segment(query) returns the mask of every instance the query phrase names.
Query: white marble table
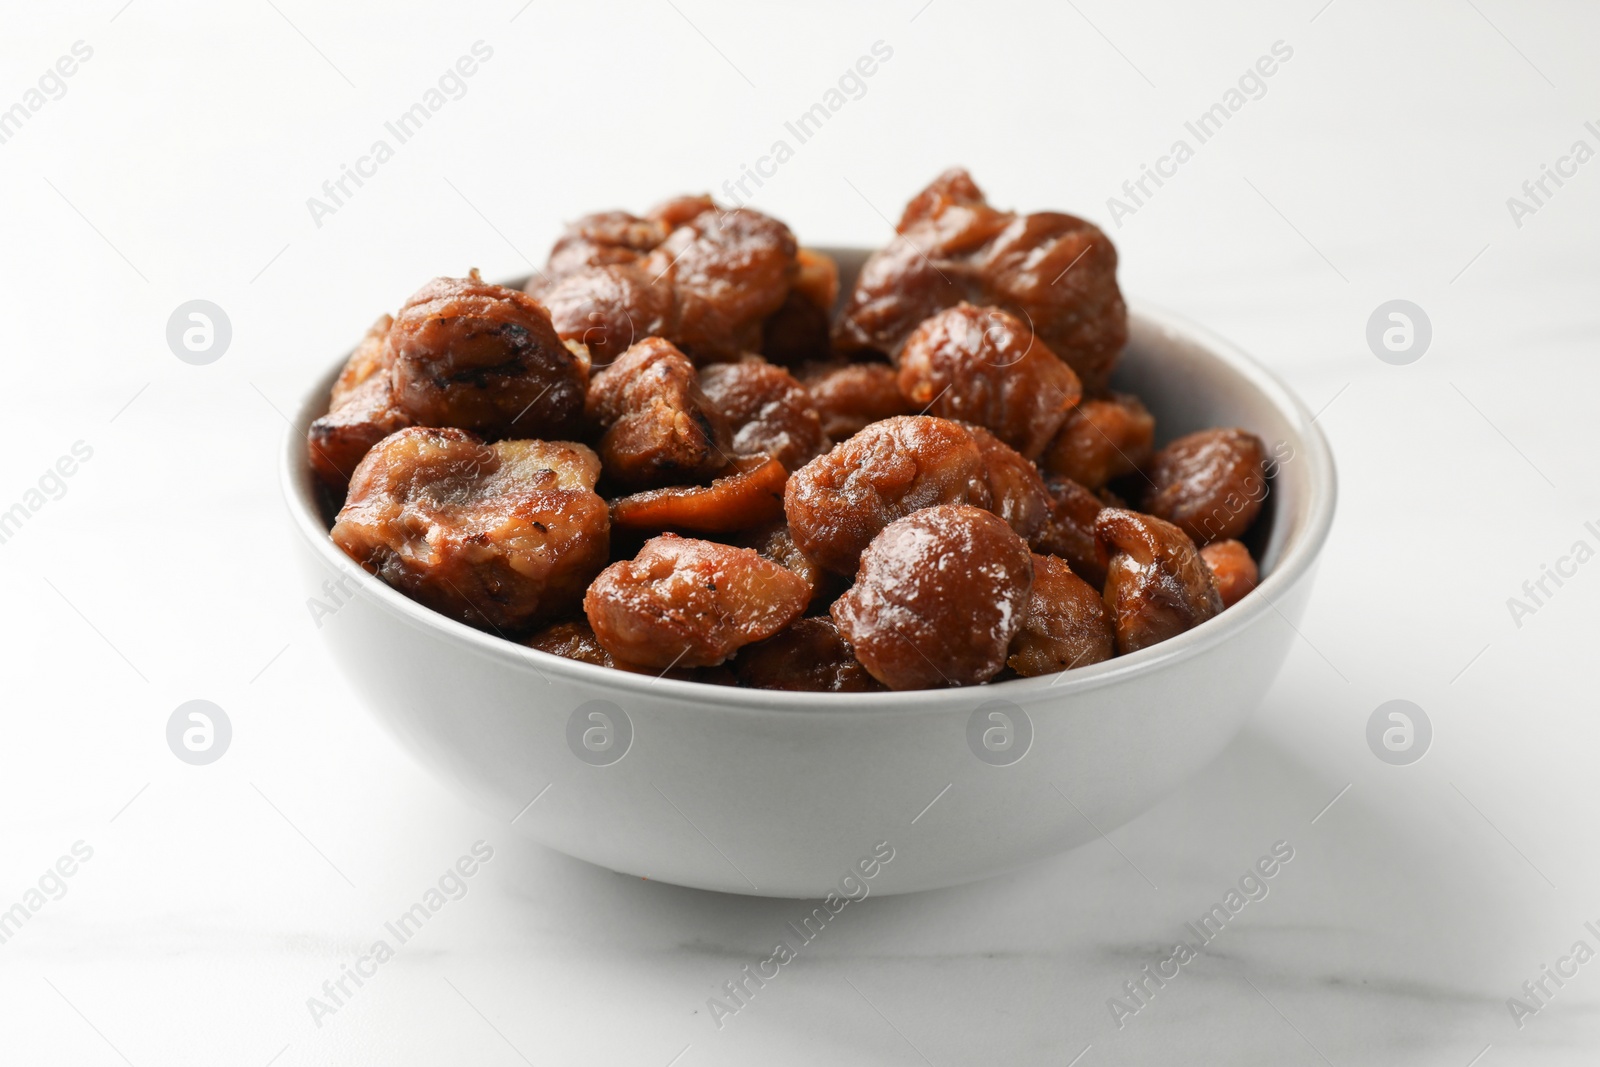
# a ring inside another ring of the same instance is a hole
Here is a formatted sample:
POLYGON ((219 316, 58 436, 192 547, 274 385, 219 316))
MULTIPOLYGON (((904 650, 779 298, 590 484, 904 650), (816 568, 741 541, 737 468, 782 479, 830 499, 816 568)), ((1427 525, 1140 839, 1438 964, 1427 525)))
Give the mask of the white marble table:
POLYGON ((330 10, 299 2, 233 6, 110 0, 8 11, 0 46, 0 113, 81 40, 92 50, 0 144, 7 235, 0 290, 7 325, 0 510, 25 503, 28 519, 0 545, 6 697, 0 760, 0 906, 40 904, 0 946, 0 1063, 11 1064, 869 1064, 1589 1064, 1600 1054, 1600 961, 1561 962, 1600 928, 1594 648, 1600 565, 1584 563, 1520 620, 1506 606, 1600 522, 1594 419, 1599 163, 1560 164, 1578 138, 1596 147, 1595 11, 1481 1, 1403 13, 1361 0, 1150 11, 1109 5, 819 4, 783 17, 701 0, 632 4, 616 13, 507 0, 461 12, 406 4, 330 10), (274 466, 285 411, 304 382, 427 276, 479 266, 493 278, 527 271, 566 217, 736 180, 878 40, 893 56, 754 193, 812 243, 878 242, 902 199, 944 166, 965 161, 1001 204, 1071 207, 1112 228, 1128 293, 1201 320, 1269 361, 1320 414, 1342 469, 1341 509, 1300 643, 1249 728, 1213 767, 1107 841, 981 885, 852 906, 719 1030, 706 1003, 810 907, 688 891, 602 872, 519 841, 503 819, 466 808, 404 758, 338 676, 291 574, 274 466), (1108 1002, 1145 973, 1278 841, 1294 850, 1268 887, 1119 1027, 1108 1002), (1108 203, 1279 40, 1294 55, 1118 227, 1108 203), (481 39, 493 55, 331 215, 306 206, 481 39), (455 899, 335 1004, 324 990, 478 840, 494 849, 455 899), (222 305, 234 327, 230 350, 208 367, 181 364, 163 338, 172 308, 197 297, 222 305), (174 707, 214 700, 234 725, 230 750, 209 767, 178 762, 163 735, 174 707), (1425 708, 1434 738, 1421 762, 1392 767, 1367 747, 1368 716, 1396 697, 1425 708), (1419 362, 1389 366, 1367 348, 1368 315, 1396 297, 1426 309, 1434 339, 1419 362), (1572 172, 1517 220, 1507 203, 1545 164, 1572 172), (58 482, 43 475, 80 442, 93 453, 58 482), (1515 1019, 1507 1001, 1542 979, 1537 1012, 1515 1019))

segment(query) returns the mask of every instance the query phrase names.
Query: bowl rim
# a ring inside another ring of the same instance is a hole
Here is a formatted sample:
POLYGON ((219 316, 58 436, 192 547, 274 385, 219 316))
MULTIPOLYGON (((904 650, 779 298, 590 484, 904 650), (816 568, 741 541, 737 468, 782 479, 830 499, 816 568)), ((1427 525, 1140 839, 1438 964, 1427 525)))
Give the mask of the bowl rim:
MULTIPOLYGON (((304 394, 286 431, 280 461, 280 486, 293 524, 317 556, 332 569, 355 575, 358 589, 397 620, 517 669, 528 670, 543 678, 640 698, 672 698, 750 713, 803 712, 807 714, 904 712, 934 714, 1002 701, 1033 704, 1046 697, 1063 704, 1072 695, 1123 682, 1131 676, 1159 671, 1215 648, 1268 613, 1280 614, 1275 604, 1308 574, 1322 551, 1331 528, 1337 497, 1337 477, 1329 444, 1307 408, 1275 374, 1231 342, 1180 315, 1139 302, 1130 302, 1129 319, 1197 345, 1235 371, 1274 407, 1305 445, 1304 479, 1308 498, 1304 525, 1287 538, 1275 566, 1251 594, 1216 617, 1157 645, 1072 671, 965 687, 865 693, 832 693, 755 689, 632 673, 557 656, 475 628, 425 607, 360 568, 335 545, 321 521, 304 449, 308 424, 326 410, 329 391, 347 357, 343 357, 304 394)), ((862 255, 867 249, 841 248, 821 251, 862 255)))

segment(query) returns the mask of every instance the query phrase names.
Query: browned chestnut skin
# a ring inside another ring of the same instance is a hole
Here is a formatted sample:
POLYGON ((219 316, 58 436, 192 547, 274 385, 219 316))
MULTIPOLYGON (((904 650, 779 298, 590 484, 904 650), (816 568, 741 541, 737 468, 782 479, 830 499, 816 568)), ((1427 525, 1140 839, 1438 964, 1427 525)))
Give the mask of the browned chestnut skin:
POLYGON ((830 321, 828 315, 795 290, 791 290, 781 307, 763 322, 760 353, 772 363, 788 367, 797 367, 810 360, 827 360, 830 352, 830 321))
POLYGON ((971 433, 954 422, 929 416, 902 416, 874 423, 791 475, 785 493, 785 510, 791 535, 800 549, 827 569, 846 576, 854 576, 862 551, 883 528, 904 515, 935 504, 970 503, 987 508, 992 500, 983 454, 971 433))
POLYGON ((598 212, 581 217, 569 225, 553 246, 545 270, 530 283, 530 291, 537 295, 538 285, 548 283, 590 267, 634 262, 646 255, 664 240, 671 227, 660 214, 660 209, 654 209, 643 218, 623 211, 598 212))
POLYGON ((735 458, 728 473, 705 486, 674 486, 644 491, 613 501, 612 522, 615 528, 658 532, 672 530, 706 533, 734 533, 750 530, 782 519, 784 512, 783 497, 788 474, 782 464, 765 454, 735 458))
POLYGON ((855 583, 831 608, 832 617, 868 672, 891 689, 902 690, 971 685, 988 680, 1005 666, 1008 649, 1023 622, 1033 582, 1032 557, 1025 542, 997 515, 969 505, 940 505, 919 510, 886 526, 865 550, 855 583))
POLYGON ((592 267, 636 263, 647 258, 676 227, 707 211, 716 211, 716 205, 708 195, 674 197, 649 209, 643 217, 619 210, 599 212, 583 216, 571 223, 553 245, 545 269, 528 282, 527 291, 536 296, 556 282, 592 267))
POLYGON ((675 313, 674 295, 669 285, 656 279, 645 266, 634 263, 617 263, 578 272, 541 288, 535 297, 548 309, 555 330, 563 340, 584 345, 595 369, 615 362, 631 346, 647 337, 670 335, 675 313))
POLYGON ((1002 307, 1023 319, 1051 351, 1075 370, 1087 389, 1102 388, 1127 338, 1127 311, 1116 281, 1117 253, 1105 233, 1082 219, 1053 211, 1020 216, 992 208, 966 171, 954 168, 939 177, 909 203, 897 228, 901 237, 869 258, 834 327, 834 346, 843 352, 876 351, 894 355, 918 324, 939 311, 964 301, 1002 307))
POLYGON ((1138 470, 1149 458, 1153 450, 1154 419, 1138 398, 1129 394, 1112 393, 1107 396, 1084 399, 1068 414, 1056 436, 1039 461, 1046 473, 1070 478, 1089 489, 1099 489, 1112 480, 1138 470))
POLYGON ((412 427, 389 436, 369 451, 353 473, 348 496, 331 532, 334 542, 367 570, 410 597, 461 622, 504 633, 574 612, 590 580, 604 566, 609 550, 609 521, 605 502, 592 490, 599 472, 598 458, 583 444, 508 440, 489 445, 465 429, 412 427))
POLYGON ((580 219, 556 244, 545 272, 528 283, 528 292, 548 306, 560 337, 589 345, 597 364, 608 363, 639 338, 661 335, 698 361, 729 359, 760 347, 764 323, 783 306, 800 271, 794 235, 781 222, 746 207, 723 211, 708 197, 681 197, 654 208, 644 219, 613 211, 580 219))
POLYGON ((596 577, 584 598, 584 611, 599 643, 617 659, 650 668, 718 666, 742 646, 770 637, 803 613, 810 593, 803 578, 751 550, 718 543, 666 534, 647 541, 635 559, 613 563, 596 577))
POLYGON ((652 266, 659 262, 673 283, 678 305, 673 331, 684 349, 703 360, 732 358, 758 348, 763 321, 781 306, 799 271, 796 241, 786 225, 753 209, 741 208, 724 212, 713 208, 682 222, 652 255, 652 266))
POLYGON ((556 623, 535 633, 523 643, 531 648, 565 658, 613 669, 681 680, 729 685, 737 683, 724 668, 679 668, 663 671, 631 664, 616 658, 601 645, 586 620, 580 619, 556 623))
POLYGON ((978 445, 984 461, 991 497, 989 509, 1004 519, 1023 539, 1032 539, 1041 531, 1050 517, 1053 501, 1037 468, 1020 454, 982 426, 963 422, 959 424, 971 434, 978 445))
POLYGON ((1099 591, 1073 572, 1067 562, 1052 555, 1033 555, 1033 584, 1023 625, 1011 642, 1007 664, 1018 675, 1029 677, 1058 672, 1107 660, 1116 654, 1115 632, 1099 591))
POLYGON ((722 470, 730 460, 728 426, 700 388, 695 367, 683 353, 665 339, 651 337, 634 345, 615 362, 597 373, 589 386, 587 404, 589 419, 604 431, 598 449, 607 477, 628 488, 650 488, 699 481, 722 470))
POLYGON ((668 234, 679 227, 693 222, 707 212, 721 212, 710 194, 680 194, 658 204, 649 210, 649 216, 665 225, 668 234))
POLYGON ((435 279, 367 331, 306 435, 307 458, 318 486, 344 498, 331 537, 365 568, 427 607, 545 652, 614 669, 717 684, 831 693, 964 685, 1070 669, 1166 640, 1246 597, 1261 577, 1243 537, 1259 517, 1273 468, 1261 439, 1239 428, 1203 429, 1155 451, 1155 421, 1138 398, 1107 387, 1128 330, 1112 242, 1095 226, 1066 214, 999 211, 962 169, 945 172, 906 205, 896 242, 873 255, 844 299, 833 259, 799 245, 783 223, 750 209, 723 210, 708 196, 677 196, 638 216, 617 210, 581 217, 554 244, 547 269, 519 292, 469 277, 435 279))
POLYGON ((537 632, 524 642, 528 647, 565 658, 611 668, 619 668, 618 661, 600 645, 588 623, 579 619, 556 623, 537 632))
POLYGON ((786 366, 798 366, 805 361, 827 359, 830 355, 831 312, 837 300, 839 285, 837 265, 831 258, 817 251, 801 248, 797 254, 797 274, 792 288, 781 307, 763 323, 761 353, 772 362, 786 366))
POLYGON ((875 692, 886 690, 858 660, 832 620, 826 617, 805 617, 797 620, 771 638, 742 649, 733 663, 734 672, 741 685, 754 688, 814 692, 875 692))
POLYGON ((917 413, 899 389, 896 369, 885 363, 864 362, 847 364, 809 364, 802 370, 802 380, 809 392, 820 419, 823 432, 833 441, 845 440, 872 423, 897 416, 917 413))
POLYGON ((374 324, 348 360, 331 390, 329 412, 313 421, 308 432, 308 455, 311 468, 319 481, 342 496, 357 464, 371 447, 390 434, 412 424, 409 416, 397 406, 393 386, 393 355, 386 342, 393 318, 385 314, 374 324))
POLYGON ((829 255, 813 249, 799 248, 796 258, 797 268, 792 291, 826 314, 830 315, 839 297, 840 282, 837 264, 829 255))
POLYGON ((474 269, 466 279, 436 278, 411 297, 397 318, 381 317, 352 355, 331 392, 329 412, 314 422, 307 437, 312 468, 323 485, 342 493, 356 465, 372 446, 393 432, 412 425, 451 426, 472 430, 490 438, 572 437, 582 430, 582 394, 589 378, 586 355, 570 349, 555 336, 544 308, 517 291, 484 283, 474 269))
POLYGON ((1095 537, 1095 519, 1106 504, 1101 498, 1070 478, 1051 476, 1044 483, 1051 502, 1048 516, 1031 541, 1036 551, 1060 557, 1068 562, 1076 573, 1097 589, 1104 587, 1108 558, 1095 537))
POLYGON ((729 426, 734 454, 769 454, 791 471, 804 465, 830 445, 808 390, 788 371, 755 356, 740 361, 709 365, 700 370, 700 385, 708 399, 729 426))
POLYGON ((848 580, 825 570, 796 546, 786 524, 780 522, 747 534, 738 541, 741 546, 754 549, 767 558, 789 569, 804 579, 810 590, 810 602, 808 609, 811 613, 825 612, 833 600, 848 587, 848 580))
POLYGON ((1054 437, 1066 417, 1082 396, 1077 373, 1055 356, 1022 320, 1000 308, 962 303, 938 313, 921 323, 908 338, 898 358, 898 386, 913 406, 930 414, 983 426, 1031 461, 1037 458, 1054 437))
POLYGON ((1210 543, 1200 549, 1200 555, 1210 570, 1224 608, 1230 607, 1255 588, 1259 580, 1258 568, 1247 547, 1237 540, 1230 539, 1210 543))
POLYGON ((1171 638, 1218 614, 1224 608, 1210 572, 1190 538, 1178 527, 1154 516, 1107 506, 1096 516, 1096 537, 1110 558, 1103 598, 1113 621, 1119 653, 1128 654, 1171 638))
POLYGON ((1253 525, 1268 491, 1265 469, 1266 450, 1260 438, 1240 428, 1219 428, 1199 431, 1177 439, 1156 453, 1146 468, 1148 482, 1142 502, 1143 510, 1175 524, 1199 544, 1239 537, 1253 525))
POLYGON ((395 403, 417 426, 453 426, 489 437, 557 439, 577 436, 583 430, 583 409, 589 371, 587 355, 569 348, 557 334, 545 309, 523 292, 483 282, 475 270, 466 278, 436 278, 411 297, 397 314, 386 339, 392 362, 395 403))

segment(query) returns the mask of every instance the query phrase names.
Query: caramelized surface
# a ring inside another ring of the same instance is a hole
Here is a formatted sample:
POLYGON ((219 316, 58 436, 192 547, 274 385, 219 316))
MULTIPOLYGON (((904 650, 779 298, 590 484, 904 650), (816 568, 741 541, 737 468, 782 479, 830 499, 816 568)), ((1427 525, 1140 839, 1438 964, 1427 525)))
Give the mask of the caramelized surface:
POLYGON ((464 429, 415 427, 394 433, 371 450, 354 471, 347 500, 333 527, 332 538, 348 555, 387 583, 436 610, 468 624, 503 633, 574 611, 592 577, 605 565, 609 546, 609 518, 605 503, 593 490, 600 462, 587 446, 562 442, 503 441, 490 445, 464 429))
POLYGON ((716 666, 742 646, 772 636, 803 613, 810 591, 801 577, 749 549, 668 534, 649 540, 636 557, 611 564, 590 584, 583 607, 600 645, 620 660, 652 668, 716 666))
POLYGON ((901 416, 874 423, 795 473, 788 482, 784 507, 795 544, 825 567, 840 574, 853 575, 863 550, 887 524, 920 509, 943 503, 973 503, 986 508, 992 501, 984 458, 972 435, 954 422, 927 416, 901 416))
POLYGON ((1004 521, 986 510, 966 505, 940 505, 919 510, 884 527, 864 553, 854 585, 831 608, 832 617, 868 672, 893 690, 971 685, 988 680, 1005 665, 1010 644, 1023 623, 1033 580, 1033 563, 1027 546, 1004 521))
POLYGON ((1108 506, 1096 518, 1096 537, 1110 558, 1103 595, 1115 629, 1118 651, 1124 655, 1166 640, 1193 627, 1224 610, 1210 571, 1187 535, 1175 525, 1149 515, 1108 506))
POLYGON ((1022 216, 993 208, 965 170, 954 169, 942 175, 909 202, 898 226, 900 238, 868 259, 834 329, 835 344, 844 351, 871 350, 893 355, 917 326, 936 313, 964 301, 1001 307, 1022 319, 1054 354, 1071 366, 1087 388, 1102 388, 1127 338, 1127 311, 1116 282, 1117 254, 1112 242, 1094 225, 1073 216, 1051 211, 1022 216))
POLYGON ((943 687, 1059 672, 1150 646, 1202 623, 1255 588, 1259 570, 1243 541, 1261 515, 1270 465, 1261 439, 1241 428, 1202 429, 1154 451, 1155 419, 1135 395, 1109 391, 1108 378, 1128 333, 1113 244, 1093 225, 1057 211, 1022 215, 994 208, 964 170, 948 171, 910 200, 891 244, 872 255, 841 302, 838 264, 798 243, 784 223, 749 208, 724 210, 707 196, 676 196, 639 215, 614 210, 579 217, 556 240, 546 267, 522 292, 468 278, 436 278, 369 330, 330 391, 328 412, 310 425, 306 457, 326 501, 342 500, 331 536, 346 553, 397 590, 444 614, 552 654, 601 666, 711 683, 824 693, 943 687))

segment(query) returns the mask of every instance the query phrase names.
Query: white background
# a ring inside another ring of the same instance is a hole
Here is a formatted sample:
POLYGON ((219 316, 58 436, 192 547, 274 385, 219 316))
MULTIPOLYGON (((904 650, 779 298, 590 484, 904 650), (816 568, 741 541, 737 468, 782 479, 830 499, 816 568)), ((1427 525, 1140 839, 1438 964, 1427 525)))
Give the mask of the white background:
POLYGON ((1600 961, 1591 962, 1519 1031, 1505 1002, 1600 919, 1594 656, 1600 563, 1590 563, 1517 628, 1505 602, 1600 520, 1594 445, 1600 162, 1591 162, 1518 228, 1505 202, 1600 119, 1600 11, 1578 3, 1310 1, 1229 5, 958 3, 756 5, 678 0, 619 5, 132 1, 43 5, 10 0, 0 22, 0 109, 81 39, 94 55, 0 152, 5 317, 0 510, 14 503, 80 439, 94 455, 0 552, 6 692, 0 758, 0 909, 11 905, 78 839, 95 850, 57 899, 0 949, 0 1064, 435 1064, 1035 1063, 1432 1064, 1592 1063, 1600 1041, 1600 961), (518 841, 502 819, 467 809, 400 755, 329 661, 297 583, 274 469, 287 410, 368 324, 436 273, 526 274, 567 218, 722 186, 880 39, 894 55, 753 200, 811 243, 883 243, 904 199, 949 164, 967 164, 998 205, 1075 210, 1106 226, 1120 248, 1124 291, 1207 324, 1268 362, 1317 410, 1340 463, 1342 502, 1300 643, 1252 724, 1216 766, 1112 838, 1009 878, 854 907, 720 1033, 704 1000, 802 911, 795 903, 717 897, 611 875, 518 841), (1279 838, 1297 858, 1203 958, 1119 1032, 1105 1001, 1279 838), (305 1003, 477 839, 497 850, 470 889, 319 1029, 305 1003), (1105 202, 1280 39, 1294 57, 1146 206, 1114 227, 1105 202), (344 206, 316 227, 305 203, 480 38, 494 58, 344 206), (1364 725, 1377 704, 1400 696, 1426 709, 1436 736, 1421 763, 1392 768, 1368 751, 1364 725), (193 697, 222 705, 236 734, 220 763, 190 768, 166 749, 166 718, 193 697), (226 308, 234 340, 216 364, 184 365, 164 342, 168 314, 194 297, 226 308), (1435 336, 1420 362, 1386 366, 1364 340, 1368 314, 1393 297, 1423 306, 1435 336))

